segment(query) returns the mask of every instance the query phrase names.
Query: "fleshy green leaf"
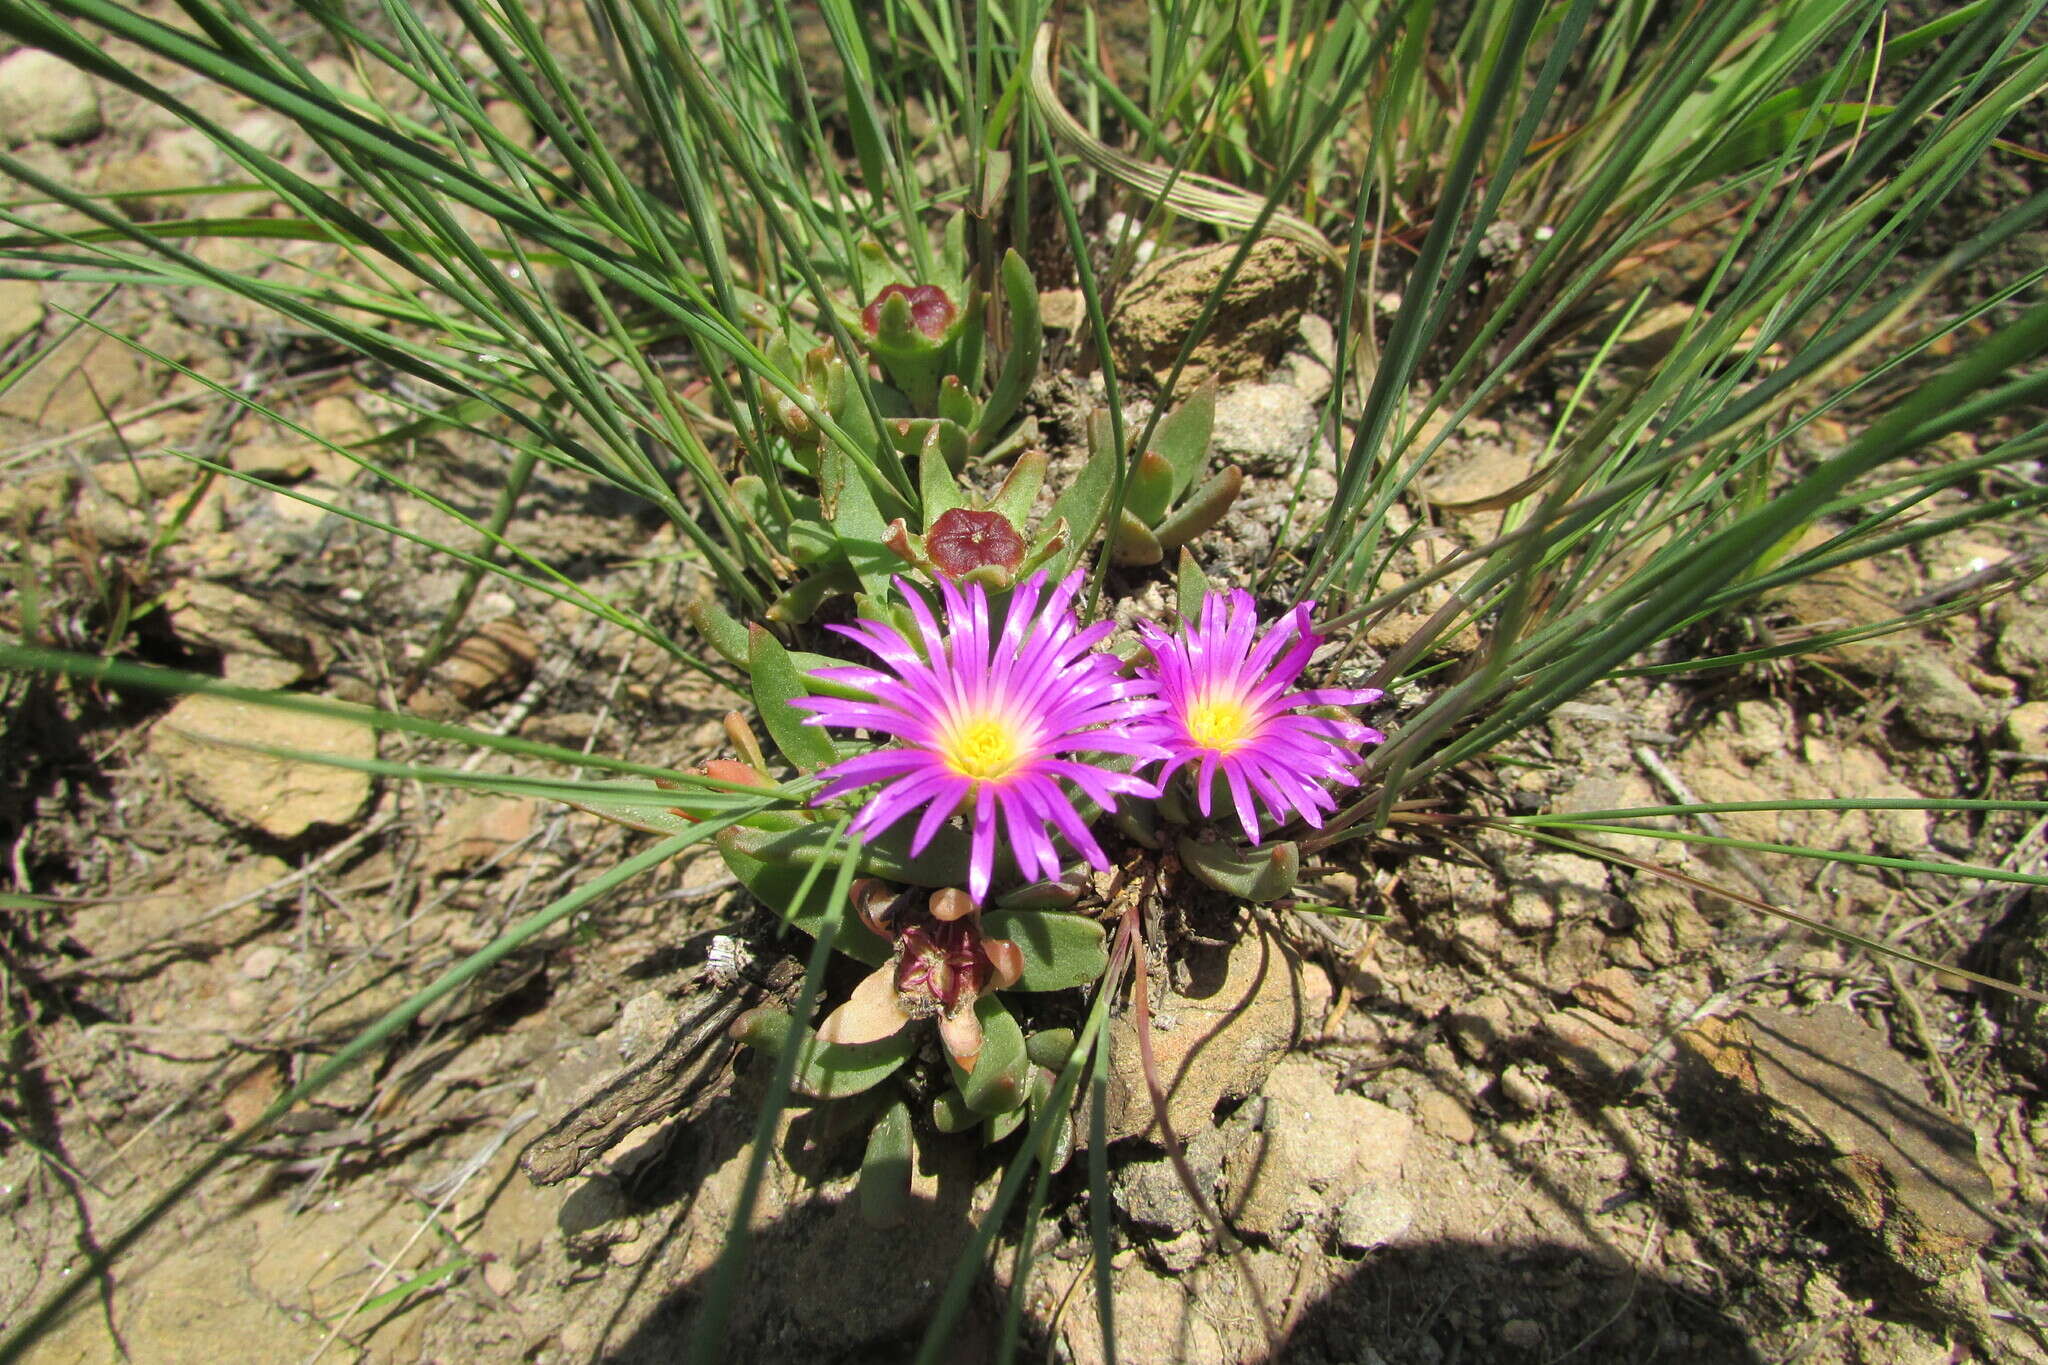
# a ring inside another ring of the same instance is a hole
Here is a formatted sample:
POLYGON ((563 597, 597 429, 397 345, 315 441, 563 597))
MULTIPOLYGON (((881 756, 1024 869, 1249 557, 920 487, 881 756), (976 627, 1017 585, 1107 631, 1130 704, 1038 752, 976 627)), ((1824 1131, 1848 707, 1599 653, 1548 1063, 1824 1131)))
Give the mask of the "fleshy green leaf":
POLYGON ((830 877, 812 877, 809 891, 803 891, 807 867, 761 857, 756 849, 774 836, 736 826, 721 831, 716 841, 722 860, 748 890, 780 915, 789 925, 815 938, 821 934, 829 917, 837 917, 836 949, 872 966, 879 966, 890 957, 890 945, 861 924, 851 902, 833 900, 830 877))
POLYGON ((1019 1107, 1025 1098, 1030 1069, 1021 1029, 998 996, 987 994, 976 999, 973 1007, 983 1029, 983 1043, 973 1071, 968 1073, 949 1057, 953 1076, 969 1108, 982 1115, 1002 1114, 1019 1107))
POLYGON ((1179 555, 1177 585, 1177 602, 1179 614, 1184 622, 1198 622, 1203 600, 1211 590, 1211 585, 1190 551, 1183 547, 1179 555))
POLYGON ((748 629, 715 601, 704 599, 691 604, 688 616, 703 641, 729 662, 743 669, 750 668, 748 629))
MULTIPOLYGON (((914 830, 913 822, 906 821, 869 839, 862 850, 859 867, 864 874, 899 883, 933 888, 963 885, 966 881, 971 847, 966 833, 952 827, 941 828, 924 851, 913 860, 907 850, 914 830)), ((806 869, 831 847, 831 828, 815 822, 801 829, 780 833, 740 830, 733 834, 733 842, 752 857, 774 864, 806 869)))
POLYGON ((1222 892, 1255 902, 1269 902, 1291 893, 1299 871, 1299 851, 1295 843, 1285 842, 1242 851, 1225 845, 1204 843, 1183 835, 1176 844, 1183 864, 1204 882, 1222 892))
POLYGON ((1036 992, 1063 990, 1088 984, 1100 978, 1108 965, 1105 931, 1099 922, 1069 912, 1018 909, 987 912, 981 923, 986 936, 1017 942, 1025 963, 1021 979, 1006 989, 1036 992))
POLYGON ((1128 478, 1125 507, 1127 513, 1149 527, 1156 525, 1164 518, 1175 492, 1176 471, 1166 458, 1155 450, 1145 452, 1133 463, 1128 478))
POLYGON ((1070 1028, 1058 1028, 1039 1031, 1027 1036, 1027 1055, 1034 1065, 1053 1071, 1063 1070, 1071 1055, 1076 1041, 1076 1032, 1070 1028))
POLYGON ((793 1090, 820 1101, 840 1099, 863 1092, 894 1075, 916 1050, 921 1031, 908 1025, 893 1035, 870 1043, 851 1045, 816 1042, 814 1035, 808 1040, 806 1054, 800 1059, 793 1090))
POLYGON ((1043 450, 1027 450, 1016 457, 1004 482, 990 503, 991 508, 1001 514, 1022 532, 1028 527, 1031 512, 1043 484, 1049 461, 1043 450))
POLYGON ((890 575, 900 567, 900 559, 883 543, 888 528, 871 492, 853 463, 843 452, 828 448, 822 452, 820 470, 821 499, 833 537, 866 591, 879 595, 888 592, 890 575))
POLYGON ((935 1098, 933 1105, 933 1122, 940 1131, 948 1134, 961 1132, 982 1121, 982 1117, 970 1108, 961 1092, 957 1088, 944 1091, 935 1098))
POLYGON ((806 774, 838 760, 837 748, 821 728, 802 723, 806 714, 791 704, 794 698, 809 694, 808 682, 779 641, 763 627, 756 625, 749 632, 749 662, 755 702, 763 723, 783 757, 806 774))
POLYGON ((871 1131, 859 1175, 858 1193, 863 1220, 877 1226, 891 1226, 901 1221, 907 1212, 914 1149, 910 1113, 902 1098, 894 1099, 883 1109, 871 1131))
POLYGON ((1008 249, 1001 264, 1001 280, 1008 308, 1011 342, 972 436, 975 449, 988 450, 1015 412, 1038 373, 1043 351, 1043 327, 1037 288, 1026 263, 1016 250, 1008 249))
POLYGON ((1154 534, 1160 547, 1165 550, 1174 550, 1216 526, 1223 518, 1240 493, 1243 482, 1242 470, 1230 465, 1190 495, 1169 518, 1155 529, 1154 534))
POLYGON ((1118 525, 1112 539, 1111 553, 1113 562, 1121 566, 1138 567, 1160 563, 1165 556, 1161 543, 1147 526, 1128 510, 1121 513, 1118 525))
POLYGON ((949 463, 936 443, 928 442, 918 450, 918 457, 923 526, 928 527, 945 511, 963 507, 965 501, 949 463))
POLYGON ((1217 389, 1213 381, 1201 386, 1179 407, 1160 420, 1153 434, 1151 450, 1164 458, 1173 470, 1172 498, 1177 500, 1199 475, 1207 456, 1212 436, 1217 389))

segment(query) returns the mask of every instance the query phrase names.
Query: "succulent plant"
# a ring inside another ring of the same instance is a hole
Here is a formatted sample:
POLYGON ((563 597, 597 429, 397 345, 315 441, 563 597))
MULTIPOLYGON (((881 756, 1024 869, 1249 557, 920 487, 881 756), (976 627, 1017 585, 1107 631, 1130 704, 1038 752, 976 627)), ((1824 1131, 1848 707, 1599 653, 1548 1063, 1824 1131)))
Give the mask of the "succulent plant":
MULTIPOLYGON (((1129 465, 1122 516, 1109 534, 1113 562, 1130 567, 1156 564, 1219 523, 1241 491, 1244 474, 1232 465, 1197 485, 1207 460, 1214 419, 1215 389, 1211 383, 1197 390, 1186 402, 1158 422, 1151 445, 1129 465)), ((1100 413, 1089 423, 1092 459, 1113 458, 1108 414, 1100 413)))
POLYGON ((984 502, 961 491, 944 460, 928 456, 921 464, 921 492, 927 520, 923 534, 911 532, 901 518, 891 524, 883 541, 898 557, 935 579, 1002 590, 1030 574, 1065 547, 1068 537, 1064 521, 1053 522, 1035 539, 1027 535, 1028 516, 1044 480, 1048 461, 1043 451, 1029 450, 1019 456, 997 494, 984 502))

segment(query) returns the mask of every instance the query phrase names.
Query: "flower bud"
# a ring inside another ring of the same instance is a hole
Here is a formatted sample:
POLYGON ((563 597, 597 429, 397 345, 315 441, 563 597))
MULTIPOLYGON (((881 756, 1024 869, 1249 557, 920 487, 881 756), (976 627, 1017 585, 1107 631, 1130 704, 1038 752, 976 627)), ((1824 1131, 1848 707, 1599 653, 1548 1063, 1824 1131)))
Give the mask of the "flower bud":
POLYGON ((935 341, 945 336, 958 314, 958 310, 943 289, 932 285, 908 286, 900 284, 891 284, 882 289, 860 314, 862 326, 869 337, 878 337, 881 332, 881 312, 888 299, 898 295, 906 299, 913 325, 929 339, 935 341))

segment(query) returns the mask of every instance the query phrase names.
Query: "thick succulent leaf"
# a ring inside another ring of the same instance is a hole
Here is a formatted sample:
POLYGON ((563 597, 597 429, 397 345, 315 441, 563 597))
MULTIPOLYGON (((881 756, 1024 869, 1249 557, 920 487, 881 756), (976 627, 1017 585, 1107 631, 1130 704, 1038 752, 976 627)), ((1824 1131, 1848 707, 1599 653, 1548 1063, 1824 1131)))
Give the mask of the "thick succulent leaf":
POLYGON ((748 629, 715 601, 705 599, 693 603, 688 610, 689 618, 704 642, 729 662, 742 669, 750 668, 750 649, 748 629))
POLYGON ((949 375, 941 383, 938 394, 937 413, 940 418, 971 432, 976 423, 979 412, 977 402, 957 377, 949 375))
POLYGON ((968 1073, 949 1057, 953 1077, 969 1108, 982 1115, 1002 1114, 1019 1107, 1025 1101, 1030 1069, 1021 1029, 998 996, 988 995, 977 998, 973 1007, 983 1029, 983 1043, 973 1071, 968 1073))
POLYGON ((957 1088, 942 1092, 935 1099, 933 1105, 933 1124, 943 1133, 959 1133, 982 1121, 982 1117, 970 1108, 961 1092, 957 1088))
POLYGON ((849 565, 834 562, 800 580, 780 595, 763 613, 766 620, 793 625, 805 624, 830 597, 855 590, 859 581, 849 565))
POLYGON ((864 1092, 895 1074, 916 1050, 921 1031, 907 1026, 897 1034, 871 1043, 856 1045, 836 1045, 817 1042, 813 1036, 807 1039, 807 1051, 800 1059, 793 1090, 820 1101, 841 1099, 864 1092))
POLYGON ((891 1226, 902 1221, 908 1210, 914 1149, 910 1111, 902 1099, 897 1097, 885 1106, 871 1131, 859 1175, 858 1194, 862 1219, 875 1226, 891 1226))
MULTIPOLYGON (((869 839, 863 847, 859 869, 865 874, 894 882, 934 888, 964 885, 967 878, 970 844, 966 833, 950 827, 942 828, 922 853, 912 860, 907 850, 915 823, 907 820, 869 839)), ((804 869, 819 860, 831 845, 829 827, 815 823, 805 828, 780 834, 759 835, 751 830, 734 836, 747 853, 762 861, 804 869)))
MULTIPOLYGON (((866 1091, 895 1073, 916 1050, 920 1030, 907 1026, 896 1034, 873 1043, 850 1046, 819 1043, 810 1029, 803 1028, 796 1044, 802 1049, 791 1085, 794 1093, 820 1101, 845 1098, 866 1091)), ((748 1011, 735 1021, 734 1035, 741 1043, 769 1054, 778 1053, 798 1027, 787 1010, 765 1007, 748 1011)))
POLYGON ((1071 1056, 1078 1035, 1070 1028, 1044 1029, 1027 1037, 1027 1055, 1034 1065, 1055 1072, 1063 1069, 1071 1056))
POLYGON ((821 728, 802 723, 807 714, 791 704, 794 698, 809 694, 809 681, 799 670, 786 649, 765 628, 757 625, 750 630, 749 657, 755 704, 769 735, 785 758, 803 772, 809 773, 838 760, 837 748, 821 728))
POLYGON ((1126 492, 1125 511, 1147 526, 1155 526, 1163 520, 1175 493, 1175 469, 1165 458, 1155 450, 1144 452, 1133 464, 1129 473, 1126 492))
POLYGON ((1256 902, 1268 902, 1292 893, 1299 870, 1299 849, 1289 841, 1241 850, 1224 845, 1204 843, 1183 835, 1177 842, 1182 863, 1205 883, 1227 894, 1256 902))
MULTIPOLYGON (((1050 1137, 1050 1150, 1046 1154, 1045 1166, 1048 1170, 1055 1173, 1062 1170, 1072 1155, 1076 1126, 1070 1109, 1052 1122, 1050 1137)), ((1035 1069, 1030 1085, 1027 1107, 1033 1122, 1052 1100, 1054 1087, 1054 1078, 1047 1070, 1035 1069)))
POLYGON ((1011 342, 972 436, 976 450, 987 450, 1006 426, 1037 376, 1043 352, 1043 326, 1037 287, 1023 258, 1013 249, 1008 249, 1001 264, 1001 281, 1008 309, 1011 342))
POLYGON ((1056 578, 1068 571, 1091 542, 1106 515, 1116 476, 1117 455, 1106 436, 1099 442, 1091 441, 1091 456, 1053 505, 1040 536, 1050 536, 1052 527, 1064 519, 1070 530, 1069 545, 1053 562, 1052 576, 1056 578))
POLYGON ((1151 449, 1165 458, 1173 469, 1173 496, 1176 500, 1192 485, 1205 463, 1212 437, 1217 389, 1213 381, 1201 386, 1179 407, 1160 420, 1154 431, 1151 449))
POLYGON ((1179 555, 1177 581, 1177 607, 1183 622, 1198 621, 1203 600, 1211 590, 1209 581, 1190 551, 1183 547, 1179 555))
POLYGON ((835 943, 837 950, 874 967, 890 958, 890 945, 862 925, 850 901, 833 898, 831 873, 825 871, 810 879, 809 891, 802 891, 807 871, 804 866, 765 859, 756 850, 775 836, 736 825, 720 832, 715 841, 722 859, 738 880, 793 927, 815 938, 822 932, 829 917, 838 919, 835 943))
POLYGON ((1127 567, 1141 567, 1160 563, 1165 558, 1162 543, 1147 526, 1128 510, 1124 510, 1120 517, 1111 545, 1112 563, 1127 567))
POLYGON ((1000 513, 1021 532, 1025 531, 1048 468, 1049 459, 1043 450, 1032 449, 1018 455, 1002 485, 990 503, 991 509, 1000 513))
POLYGON ((1175 550, 1219 524, 1238 496, 1243 484, 1242 470, 1235 466, 1229 466, 1194 492, 1170 517, 1155 529, 1158 545, 1166 550, 1175 550))
POLYGON ((983 1145, 992 1145, 1011 1135, 1022 1125, 1028 1114, 1028 1106, 1021 1103, 1012 1108, 986 1118, 983 1127, 983 1145))
POLYGON ((815 675, 819 670, 846 666, 847 660, 805 651, 788 651, 792 664, 803 677, 805 688, 811 695, 828 696, 854 700, 871 700, 873 695, 861 688, 845 683, 820 678, 815 675))
POLYGON ((865 590, 875 594, 887 593, 891 574, 901 565, 898 558, 884 543, 888 526, 872 494, 851 459, 838 450, 828 449, 822 453, 820 471, 821 505, 833 537, 865 590))
POLYGON ((1043 992, 1070 989, 1097 981, 1108 967, 1105 931, 1100 923, 1069 912, 1021 909, 991 911, 983 916, 982 925, 987 936, 1016 942, 1024 958, 1023 974, 1010 990, 1043 992))
POLYGON ((951 467, 937 443, 927 443, 917 451, 918 458, 922 515, 921 525, 929 527, 943 512, 965 506, 965 500, 951 467))

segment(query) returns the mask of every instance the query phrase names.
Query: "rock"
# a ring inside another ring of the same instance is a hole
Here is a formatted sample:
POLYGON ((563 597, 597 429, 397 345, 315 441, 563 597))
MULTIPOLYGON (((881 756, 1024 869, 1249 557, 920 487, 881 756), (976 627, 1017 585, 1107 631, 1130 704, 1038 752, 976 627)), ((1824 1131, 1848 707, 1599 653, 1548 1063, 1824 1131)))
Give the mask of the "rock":
POLYGON ((1539 1322, 1526 1318, 1513 1318, 1504 1323, 1500 1330, 1500 1339, 1503 1345, 1517 1351, 1534 1351, 1541 1347, 1544 1339, 1544 1330, 1539 1322))
POLYGON ((1926 648, 1903 653, 1891 676, 1906 722, 1924 738, 1938 742, 1960 742, 1972 739, 1989 720, 1986 705, 1938 653, 1926 648))
POLYGON ((190 462, 172 454, 111 461, 91 467, 89 474, 92 487, 101 493, 129 507, 151 506, 169 495, 182 491, 199 477, 202 471, 190 462))
POLYGON ((1489 504, 1521 486, 1533 472, 1543 449, 1540 440, 1524 445, 1511 445, 1499 439, 1474 440, 1461 447, 1447 447, 1427 464, 1422 478, 1423 490, 1432 503, 1446 506, 1455 512, 1468 504, 1480 504, 1469 509, 1474 512, 1498 510, 1489 504))
POLYGON ((90 138, 101 130, 102 118, 98 93, 91 79, 78 69, 49 52, 23 48, 0 62, 0 131, 0 136, 15 140, 33 138, 64 145, 90 138))
POLYGON ((1558 1095, 1543 1077, 1538 1066, 1533 1063, 1523 1062, 1504 1069, 1499 1077, 1499 1091, 1502 1097, 1518 1108, 1529 1113, 1541 1113, 1551 1107, 1558 1095))
MULTIPOLYGON (((1136 1231, 1153 1238, 1169 1238, 1188 1231, 1205 1229, 1201 1213, 1169 1158, 1162 1156, 1132 1161, 1120 1167, 1115 1178, 1117 1210, 1136 1231)), ((1222 1176, 1224 1160, 1233 1139, 1246 1136, 1242 1129, 1227 1136, 1223 1128, 1209 1127, 1189 1139, 1184 1158, 1205 1198, 1215 1199, 1222 1176)))
POLYGON ((139 397, 147 379, 137 353, 117 338, 81 328, 44 355, 17 382, 0 393, 0 417, 9 417, 63 433, 103 421, 105 413, 121 414, 139 397))
POLYGON ((324 636, 314 633, 289 614, 269 602, 220 583, 189 579, 173 586, 163 598, 168 620, 181 642, 192 648, 219 652, 224 680, 239 686, 277 689, 320 678, 333 661, 334 649, 324 636))
POLYGON ((530 117, 519 103, 509 100, 489 100, 484 105, 484 116, 498 132, 516 147, 529 148, 535 144, 535 133, 530 117))
POLYGON ((1820 1191, 1844 1217, 1871 1236, 1904 1281, 1918 1291, 1929 1307, 1970 1325, 1982 1324, 1984 1309, 1975 1256, 1998 1230, 1988 1213, 1993 1189, 1977 1159, 1973 1134, 1927 1101, 1923 1083, 1909 1063, 1845 1008, 1829 1005, 1806 1017, 1748 1008, 1729 1020, 1706 1019, 1679 1037, 1687 1074, 1715 1111, 1735 1109, 1727 1140, 1765 1150, 1784 1162, 1788 1182, 1820 1191))
POLYGON ((1489 994, 1469 1001, 1448 1014, 1445 1020, 1446 1032, 1468 1058, 1477 1064, 1484 1065, 1512 1045, 1519 1031, 1514 1017, 1516 1012, 1507 998, 1498 994, 1489 994))
MULTIPOLYGON (((1212 377, 1221 382, 1260 377, 1293 334, 1321 272, 1313 256, 1290 243, 1268 237, 1254 245, 1181 377, 1184 391, 1212 377)), ((1190 329, 1238 248, 1227 244, 1165 255, 1138 270, 1119 298, 1110 320, 1111 343, 1122 372, 1152 372, 1163 381, 1190 329)))
MULTIPOLYGON (((2037 991, 2048 991, 2048 893, 2035 888, 1986 933, 1978 951, 1991 962, 1998 976, 2037 991)), ((2048 1083, 2048 1006, 2002 991, 1989 993, 1990 1004, 2001 1026, 1999 1048, 2003 1059, 2014 1071, 2032 1078, 2036 1084, 2048 1083)))
POLYGON ((472 709, 492 704, 516 692, 531 675, 541 655, 541 645, 520 621, 506 617, 488 622, 459 642, 435 667, 423 687, 406 700, 412 710, 433 719, 453 719, 472 709))
POLYGON ((355 822, 367 804, 372 784, 366 772, 252 751, 244 745, 274 746, 350 760, 374 759, 376 736, 368 726, 337 717, 316 716, 204 695, 182 698, 151 730, 150 747, 187 796, 222 819, 280 841, 294 840, 317 828, 343 828, 355 822))
MULTIPOLYGON (((1791 583, 1766 595, 1766 603, 1785 615, 1792 634, 1816 635, 1884 624, 1900 614, 1870 559, 1860 559, 1833 566, 1820 574, 1791 583)), ((1888 635, 1829 646, 1814 655, 1822 662, 1879 677, 1888 675, 1901 657, 1908 654, 1908 636, 1888 635)), ((1821 522, 1794 541, 1787 558, 1814 549, 1841 534, 1845 527, 1821 522)))
POLYGON ((558 1227, 571 1254, 586 1259, 602 1254, 615 1245, 634 1241, 641 1232, 638 1218, 633 1216, 623 1191, 618 1182, 607 1174, 587 1177, 571 1192, 558 1213, 558 1227))
POLYGON ((1477 1139, 1478 1132, 1475 1122, 1464 1104, 1452 1096, 1437 1090, 1429 1090, 1418 1098, 1415 1107, 1415 1116, 1425 1129, 1436 1137, 1460 1145, 1468 1145, 1477 1139))
POLYGON ((1656 966, 1665 966, 1712 944, 1714 937, 1712 926, 1696 908, 1689 890, 1652 874, 1644 873, 1633 878, 1628 895, 1629 906, 1638 919, 1632 931, 1645 956, 1656 966))
POLYGON ((1613 1083, 1651 1047, 1649 1038, 1586 1009, 1574 1008, 1546 1015, 1534 1040, 1538 1051, 1553 1065, 1583 1083, 1602 1087, 1613 1083))
POLYGON ((1608 891, 1608 865, 1596 860, 1567 853, 1544 853, 1531 858, 1517 870, 1502 914, 1511 926, 1527 932, 1550 928, 1559 922, 1590 919, 1610 920, 1616 902, 1608 891))
MULTIPOLYGON (((305 423, 316 435, 333 446, 350 447, 369 440, 375 435, 375 428, 356 403, 347 397, 332 395, 315 401, 305 423)), ((305 455, 316 481, 338 487, 345 486, 362 472, 362 465, 326 445, 314 443, 305 446, 305 455)))
POLYGON ((1299 1225, 1316 1226, 1332 1201, 1367 1185, 1397 1185, 1413 1125, 1407 1116, 1362 1097, 1334 1090, 1332 1078, 1321 1065, 1306 1057, 1292 1057, 1281 1063, 1268 1079, 1259 1099, 1245 1108, 1255 1130, 1231 1149, 1224 1163, 1224 1214, 1238 1231, 1272 1240, 1299 1225))
POLYGON ((1057 289, 1041 291, 1039 303, 1042 320, 1045 327, 1051 330, 1076 331, 1082 326, 1086 317, 1085 296, 1078 290, 1057 289))
POLYGON ((2017 752, 2035 755, 2048 754, 2048 702, 2028 702, 2017 707, 2006 717, 2003 733, 2007 743, 2017 752))
POLYGON ((1415 1214, 1413 1202, 1400 1188, 1385 1184, 1375 1184, 1355 1191, 1342 1203, 1335 1221, 1336 1240, 1340 1248, 1352 1254, 1362 1254, 1397 1241, 1412 1225, 1415 1214))
MULTIPOLYGON (((2048 700, 2048 625, 2037 606, 2013 600, 2005 607, 2003 623, 1993 650, 1993 662, 2000 672, 2028 683, 2027 695, 2034 700, 2048 700)), ((0 345, 5 342, 5 326, 0 323, 0 345)), ((5 310, 0 308, 0 318, 4 318, 5 310)))
POLYGON ((286 951, 274 944, 261 944, 251 949, 241 960, 240 969, 243 976, 251 980, 265 980, 286 961, 286 951))
POLYGON ((1217 396, 1211 450, 1212 464, 1238 463, 1253 471, 1274 473, 1293 472, 1316 440, 1319 416, 1314 404, 1293 387, 1280 384, 1247 384, 1230 387, 1217 396))
POLYGON ((33 280, 0 280, 0 349, 4 349, 21 337, 40 327, 43 310, 41 286, 33 280))
POLYGON ((531 799, 483 795, 465 799, 441 816, 428 837, 423 855, 428 866, 441 873, 469 870, 499 857, 531 835, 538 818, 538 803, 531 799))
POLYGON ((100 167, 94 184, 101 193, 116 196, 115 204, 130 217, 147 221, 184 217, 194 198, 176 191, 208 185, 212 178, 210 143, 172 137, 158 137, 141 150, 106 160, 100 167))
POLYGON ((1608 935, 1596 924, 1584 919, 1561 925, 1544 954, 1542 965, 1543 985, 1553 992, 1564 993, 1594 972, 1606 955, 1608 935))
POLYGON ((1620 968, 1610 967, 1595 973, 1574 986, 1571 993, 1574 999, 1617 1023, 1628 1024, 1636 1022, 1648 1013, 1647 1003, 1634 977, 1620 968))
MULTIPOLYGON (((1196 980, 1187 993, 1154 991, 1152 1050, 1173 1126, 1185 1142, 1211 1123, 1217 1106, 1255 1093, 1285 1051, 1300 1039, 1309 1016, 1302 996, 1300 960, 1290 947, 1249 918, 1242 918, 1229 949, 1191 953, 1196 980)), ((1127 1014, 1113 1022, 1106 1130, 1110 1142, 1142 1135, 1159 1140, 1132 1019, 1127 1014)))
POLYGON ((237 446, 228 452, 226 463, 239 473, 272 482, 294 482, 308 476, 312 471, 311 448, 305 443, 260 438, 237 446))

